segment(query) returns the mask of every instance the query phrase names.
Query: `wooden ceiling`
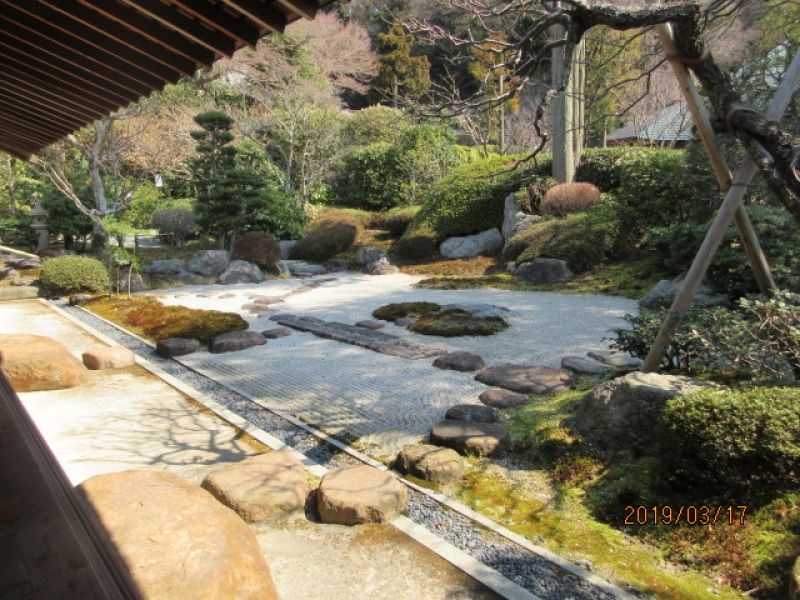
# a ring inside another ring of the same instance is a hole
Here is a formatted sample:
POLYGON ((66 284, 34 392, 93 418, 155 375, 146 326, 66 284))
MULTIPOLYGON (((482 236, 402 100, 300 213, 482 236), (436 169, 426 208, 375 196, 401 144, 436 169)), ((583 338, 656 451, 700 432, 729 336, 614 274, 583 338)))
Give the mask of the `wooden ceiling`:
POLYGON ((334 0, 0 0, 0 149, 26 160, 43 148, 72 132, 205 66, 245 45, 253 46, 261 36, 271 32, 282 32, 289 23, 302 17, 313 19, 317 10, 334 0))

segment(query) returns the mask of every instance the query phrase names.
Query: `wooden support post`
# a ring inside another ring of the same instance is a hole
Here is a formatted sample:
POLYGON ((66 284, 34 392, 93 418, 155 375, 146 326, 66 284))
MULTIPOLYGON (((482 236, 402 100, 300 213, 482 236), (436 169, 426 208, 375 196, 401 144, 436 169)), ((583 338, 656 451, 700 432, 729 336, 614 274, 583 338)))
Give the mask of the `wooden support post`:
MULTIPOLYGON (((566 51, 564 46, 558 46, 552 50, 551 61, 551 85, 557 89, 566 82, 564 91, 553 99, 551 113, 552 167, 552 176, 560 183, 567 183, 572 181, 573 173, 573 148, 571 134, 572 125, 571 120, 572 106, 571 104, 568 67, 565 63, 566 51)), ((565 28, 561 25, 553 25, 550 30, 553 40, 563 39, 566 34, 565 28)))
MULTIPOLYGON (((678 57, 670 26, 666 24, 656 25, 656 30, 674 73, 678 81, 692 116, 699 136, 704 146, 718 183, 723 193, 728 190, 732 181, 730 170, 715 138, 708 114, 688 70, 678 57)), ((755 278, 762 293, 776 287, 770 269, 744 205, 740 204, 734 217, 744 249, 754 273, 755 278)))
MULTIPOLYGON (((660 364, 668 344, 701 282, 720 244, 725 231, 733 219, 742 202, 748 185, 757 171, 756 166, 750 158, 746 158, 735 176, 722 205, 715 217, 680 289, 673 302, 657 336, 643 365, 642 371, 655 371, 660 364)), ((795 56, 765 115, 770 119, 778 120, 786 110, 800 82, 800 50, 795 56)))

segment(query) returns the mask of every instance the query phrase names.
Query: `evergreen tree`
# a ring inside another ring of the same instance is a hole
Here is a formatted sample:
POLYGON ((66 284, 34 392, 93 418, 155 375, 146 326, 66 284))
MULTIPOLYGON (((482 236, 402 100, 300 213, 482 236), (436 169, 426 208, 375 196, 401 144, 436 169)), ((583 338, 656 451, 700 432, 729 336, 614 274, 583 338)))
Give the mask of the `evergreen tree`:
POLYGON ((191 164, 197 196, 197 221, 201 228, 215 237, 221 247, 232 246, 236 234, 248 230, 251 215, 263 204, 265 182, 262 176, 255 171, 236 165, 236 148, 230 144, 235 139, 231 131, 234 120, 222 112, 212 111, 196 115, 194 120, 203 129, 190 134, 198 143, 196 149, 198 156, 191 160, 191 164))
POLYGON ((390 98, 393 106, 397 109, 401 95, 412 98, 419 98, 429 90, 431 85, 430 76, 430 62, 426 56, 411 56, 415 38, 406 32, 401 24, 395 23, 388 32, 378 34, 377 38, 380 55, 379 63, 379 73, 373 83, 373 89, 383 98, 390 98))

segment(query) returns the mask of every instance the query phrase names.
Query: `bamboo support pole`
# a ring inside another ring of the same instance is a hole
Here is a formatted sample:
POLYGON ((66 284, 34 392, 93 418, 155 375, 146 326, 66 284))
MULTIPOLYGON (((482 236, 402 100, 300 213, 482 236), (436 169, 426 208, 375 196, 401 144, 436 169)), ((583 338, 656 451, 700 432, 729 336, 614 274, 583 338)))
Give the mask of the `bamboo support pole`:
MULTIPOLYGON (((687 68, 678 57, 670 26, 666 24, 656 25, 656 30, 674 73, 678 81, 694 121, 699 136, 704 146, 720 188, 724 193, 729 189, 732 181, 730 170, 715 138, 706 109, 687 68)), ((740 204, 734 216, 735 221, 742 243, 760 290, 765 292, 776 287, 767 261, 744 205, 740 204)))
MULTIPOLYGON (((756 166, 750 158, 746 158, 737 172, 722 204, 714 219, 681 287, 673 302, 657 336, 643 365, 642 371, 655 371, 660 364, 668 344, 701 282, 720 244, 724 234, 742 203, 747 187, 757 171, 756 166)), ((787 108, 795 91, 800 83, 800 51, 795 55, 765 115, 770 119, 776 120, 780 118, 787 108)))

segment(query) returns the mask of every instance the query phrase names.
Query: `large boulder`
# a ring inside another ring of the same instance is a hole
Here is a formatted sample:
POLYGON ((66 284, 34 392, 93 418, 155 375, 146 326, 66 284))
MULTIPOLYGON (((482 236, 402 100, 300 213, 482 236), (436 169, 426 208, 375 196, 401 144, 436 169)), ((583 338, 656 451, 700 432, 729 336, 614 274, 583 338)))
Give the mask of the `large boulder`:
POLYGON ((278 243, 280 250, 281 259, 285 260, 289 259, 292 248, 297 244, 297 240, 279 240, 278 243))
POLYGON ((405 486, 388 473, 366 465, 346 466, 329 472, 322 479, 317 493, 318 507, 321 520, 326 523, 349 525, 371 522, 387 522, 405 510, 407 503, 407 492, 405 486))
POLYGON ((198 350, 201 345, 197 339, 173 337, 159 340, 156 345, 156 353, 166 358, 190 354, 198 350))
POLYGON ((442 355, 436 358, 433 363, 434 367, 447 370, 453 370, 463 372, 467 372, 479 370, 484 368, 485 364, 482 358, 478 355, 473 353, 463 351, 459 351, 442 355))
POLYGON ((493 423, 478 423, 466 421, 446 420, 435 425, 431 430, 429 437, 432 444, 451 448, 462 454, 476 454, 482 456, 489 456, 502 454, 510 447, 511 441, 509 433, 500 425, 493 423))
POLYGON ((501 231, 503 238, 507 242, 516 234, 529 228, 534 224, 542 220, 542 216, 528 214, 521 210, 517 200, 517 193, 511 193, 506 197, 504 207, 504 216, 501 231))
POLYGON ((355 262, 360 265, 366 265, 384 256, 384 253, 379 249, 373 246, 360 246, 356 252, 355 258, 355 262))
POLYGON ((394 266, 386 256, 382 256, 364 265, 362 272, 371 275, 383 275, 394 274, 400 271, 395 265, 394 266))
POLYGON ((403 448, 399 453, 395 462, 396 468, 402 473, 411 475, 427 481, 438 483, 447 483, 461 480, 464 476, 465 468, 464 459, 453 449, 440 447, 428 444, 414 444, 403 448))
POLYGON ((72 388, 85 382, 87 372, 82 363, 62 344, 48 337, 26 334, 0 334, 0 368, 8 379, 12 387, 18 392, 51 390, 72 388))
POLYGON ((248 522, 257 522, 282 513, 299 510, 304 507, 308 490, 308 486, 305 469, 301 461, 291 451, 276 451, 247 458, 237 463, 221 467, 209 473, 202 482, 202 487, 210 492, 221 502, 232 509, 248 522))
POLYGON ((439 250, 441 255, 447 258, 466 258, 473 257, 484 254, 489 254, 498 251, 503 247, 504 241, 503 236, 497 228, 493 228, 474 235, 448 238, 441 244, 439 250))
POLYGON ((216 600, 222 598, 273 600, 278 598, 268 566, 254 533, 233 511, 219 503, 211 494, 171 473, 156 471, 124 471, 90 478, 78 487, 98 517, 125 564, 141 596, 150 600, 171 600, 182 598, 197 600, 216 600))
POLYGON ((327 272, 323 266, 310 263, 300 260, 284 260, 283 262, 288 269, 291 275, 297 277, 308 277, 323 274, 327 272))
POLYGON ((517 265, 515 275, 526 281, 536 284, 552 284, 571 279, 574 275, 569 268, 565 260, 551 258, 539 258, 517 265))
POLYGON ((487 385, 499 387, 523 394, 537 394, 541 395, 568 391, 572 374, 566 370, 540 366, 526 366, 506 364, 487 368, 481 371, 475 376, 476 380, 487 385))
MULTIPOLYGON (((670 307, 684 280, 686 275, 685 273, 672 280, 659 280, 639 301, 639 307, 644 308, 653 309, 670 307)), ((725 296, 717 294, 710 284, 707 281, 703 281, 692 298, 692 303, 697 306, 706 307, 720 306, 727 304, 728 300, 725 296)))
POLYGON ((264 276, 260 268, 253 263, 239 260, 234 260, 229 263, 227 268, 219 277, 219 283, 226 285, 244 283, 259 283, 264 280, 264 276))
POLYGON ((114 286, 117 293, 125 293, 129 292, 134 293, 140 292, 144 290, 144 282, 142 276, 137 273, 132 273, 129 277, 124 274, 117 278, 114 286))
POLYGON ((149 275, 159 277, 165 277, 178 278, 186 269, 183 261, 178 259, 165 259, 163 260, 155 260, 145 267, 144 272, 149 275))
POLYGON ((224 250, 202 250, 194 253, 187 263, 187 267, 190 272, 206 277, 216 277, 225 272, 231 262, 229 253, 224 250))
POLYGON ((574 426, 586 442, 604 451, 614 451, 627 448, 650 454, 654 449, 653 434, 660 420, 660 415, 667 401, 671 398, 693 392, 709 385, 686 377, 636 371, 599 385, 584 396, 576 414, 574 426))
POLYGON ((119 347, 100 346, 90 349, 82 354, 83 363, 89 370, 97 370, 116 369, 128 367, 135 364, 135 353, 127 348, 119 347))
POLYGON ((214 337, 209 344, 209 351, 212 353, 221 353, 244 350, 256 346, 265 344, 267 340, 264 336, 259 333, 254 331, 247 330, 245 331, 235 331, 219 335, 214 337))

